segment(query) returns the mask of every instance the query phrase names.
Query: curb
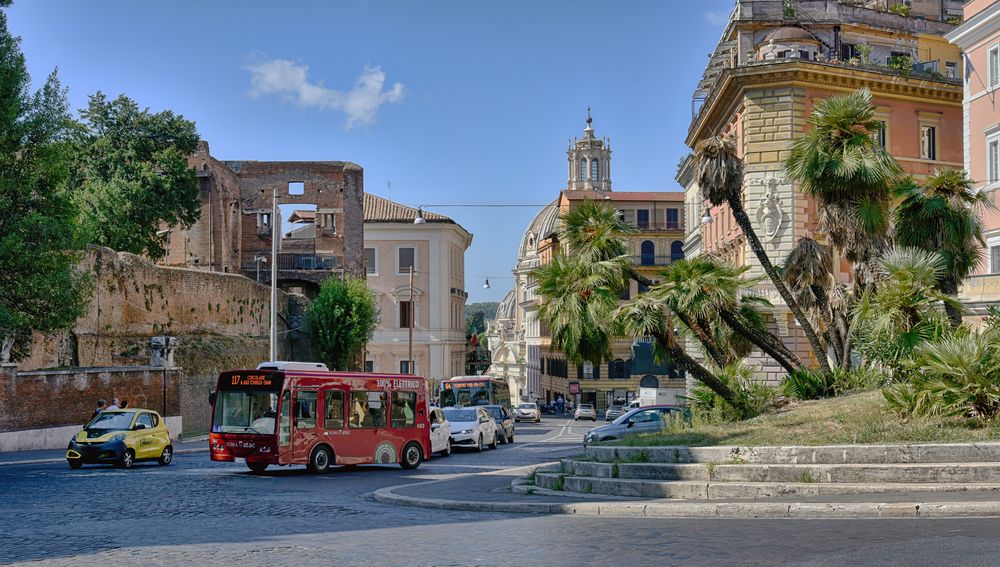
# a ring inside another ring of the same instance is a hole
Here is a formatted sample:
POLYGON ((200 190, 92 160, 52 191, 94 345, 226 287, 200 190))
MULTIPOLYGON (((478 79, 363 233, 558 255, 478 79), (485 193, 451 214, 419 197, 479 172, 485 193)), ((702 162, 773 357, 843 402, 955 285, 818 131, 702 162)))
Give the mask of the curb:
MULTIPOLYGON (((44 459, 34 459, 14 461, 6 461, 0 462, 0 467, 11 466, 41 464, 48 464, 61 463, 65 462, 65 458, 48 458, 44 459)), ((207 448, 185 449, 181 449, 174 452, 175 455, 191 454, 204 452, 208 452, 210 450, 207 448)))
POLYGON ((375 500, 382 503, 421 508, 489 512, 628 517, 750 519, 870 519, 929 518, 967 518, 1000 517, 1000 501, 970 502, 882 503, 876 502, 854 503, 804 503, 736 502, 699 503, 685 502, 657 502, 646 500, 607 502, 550 503, 505 501, 499 502, 422 498, 397 494, 394 490, 423 485, 427 483, 414 483, 376 490, 374 494, 375 500))

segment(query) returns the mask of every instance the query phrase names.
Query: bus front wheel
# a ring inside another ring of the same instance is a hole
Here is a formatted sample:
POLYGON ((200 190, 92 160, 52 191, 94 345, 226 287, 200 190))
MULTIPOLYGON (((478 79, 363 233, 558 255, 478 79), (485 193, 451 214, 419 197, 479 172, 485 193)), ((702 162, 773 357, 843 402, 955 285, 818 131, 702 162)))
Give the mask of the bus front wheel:
POLYGON ((321 446, 314 449, 307 468, 313 473, 322 474, 329 471, 333 463, 333 456, 331 450, 324 446, 321 446))
POLYGON ((263 473, 268 467, 268 463, 254 462, 249 462, 249 460, 246 464, 251 471, 256 474, 263 473))
POLYGON ((416 469, 421 463, 423 459, 422 450, 418 443, 412 442, 405 446, 402 452, 402 458, 400 464, 403 469, 416 469))

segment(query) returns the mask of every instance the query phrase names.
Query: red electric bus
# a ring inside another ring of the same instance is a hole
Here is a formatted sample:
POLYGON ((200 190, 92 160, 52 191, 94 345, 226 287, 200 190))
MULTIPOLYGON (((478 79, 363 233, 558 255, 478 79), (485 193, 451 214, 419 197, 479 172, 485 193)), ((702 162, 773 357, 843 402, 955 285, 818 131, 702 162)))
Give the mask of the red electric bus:
POLYGON ((267 363, 260 369, 222 372, 211 401, 213 406, 212 427, 209 439, 212 461, 244 461, 253 472, 262 472, 270 465, 305 464, 313 473, 327 472, 333 465, 398 463, 404 468, 415 469, 431 452, 425 380, 417 376, 328 372, 323 366, 297 363, 267 363))

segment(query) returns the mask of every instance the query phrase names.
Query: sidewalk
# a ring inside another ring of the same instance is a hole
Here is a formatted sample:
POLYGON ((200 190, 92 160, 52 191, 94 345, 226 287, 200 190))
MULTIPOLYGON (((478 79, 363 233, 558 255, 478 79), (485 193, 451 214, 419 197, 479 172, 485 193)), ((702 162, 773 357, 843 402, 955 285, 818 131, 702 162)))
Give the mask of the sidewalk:
POLYGON ((872 495, 860 494, 818 497, 785 497, 751 500, 706 501, 671 499, 648 499, 572 493, 562 495, 557 492, 525 486, 523 477, 539 465, 499 471, 466 475, 450 479, 416 483, 381 489, 374 493, 374 499, 383 503, 413 507, 490 512, 615 516, 742 518, 917 518, 1000 517, 1000 498, 994 492, 963 492, 907 493, 872 495), (518 484, 518 495, 512 491, 512 483, 518 484))
MULTIPOLYGON (((8 466, 34 464, 42 464, 64 462, 66 449, 51 449, 49 450, 19 451, 13 452, 0 452, 0 466, 8 466)), ((174 444, 175 455, 203 452, 208 452, 207 435, 183 440, 174 444)))

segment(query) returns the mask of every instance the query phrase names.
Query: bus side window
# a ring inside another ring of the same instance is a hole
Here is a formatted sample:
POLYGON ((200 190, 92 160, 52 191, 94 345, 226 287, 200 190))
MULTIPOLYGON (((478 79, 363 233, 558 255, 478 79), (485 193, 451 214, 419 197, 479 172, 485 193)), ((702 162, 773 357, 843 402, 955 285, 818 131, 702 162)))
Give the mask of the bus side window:
POLYGON ((296 417, 295 427, 301 429, 308 429, 316 427, 316 417, 317 395, 317 391, 297 391, 296 408, 296 417))
POLYGON ((327 429, 342 429, 344 425, 344 392, 340 390, 327 390, 325 393, 324 405, 325 403, 325 414, 324 427, 327 429))
POLYGON ((416 392, 402 392, 398 391, 392 393, 392 402, 391 407, 392 415, 392 419, 391 423, 393 428, 402 427, 413 427, 415 415, 414 410, 416 406, 416 392))
POLYGON ((350 395, 349 423, 351 428, 382 428, 386 426, 387 397, 385 392, 379 391, 352 391, 350 395))
POLYGON ((289 389, 283 392, 280 409, 281 413, 279 423, 279 445, 286 446, 290 444, 290 420, 291 406, 290 399, 291 395, 289 389))

